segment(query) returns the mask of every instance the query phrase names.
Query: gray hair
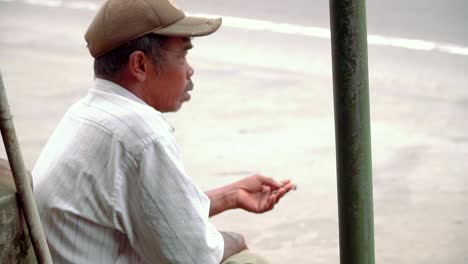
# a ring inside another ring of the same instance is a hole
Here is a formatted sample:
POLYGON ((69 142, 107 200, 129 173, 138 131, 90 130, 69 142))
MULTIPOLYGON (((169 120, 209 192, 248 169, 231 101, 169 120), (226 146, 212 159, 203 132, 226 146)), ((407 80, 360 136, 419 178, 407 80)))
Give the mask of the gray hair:
POLYGON ((141 51, 151 57, 158 70, 161 70, 162 52, 163 47, 166 45, 168 38, 167 36, 152 34, 147 34, 122 45, 115 49, 95 59, 94 64, 94 72, 96 77, 107 79, 114 77, 128 62, 129 56, 135 51, 141 51))

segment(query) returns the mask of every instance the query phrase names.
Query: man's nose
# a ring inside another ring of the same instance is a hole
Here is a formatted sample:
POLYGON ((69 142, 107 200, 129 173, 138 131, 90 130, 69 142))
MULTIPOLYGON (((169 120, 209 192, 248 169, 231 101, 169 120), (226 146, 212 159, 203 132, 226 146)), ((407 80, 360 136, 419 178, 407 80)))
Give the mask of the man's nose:
POLYGON ((194 70, 189 64, 188 67, 187 71, 188 77, 189 77, 193 76, 194 72, 194 70))

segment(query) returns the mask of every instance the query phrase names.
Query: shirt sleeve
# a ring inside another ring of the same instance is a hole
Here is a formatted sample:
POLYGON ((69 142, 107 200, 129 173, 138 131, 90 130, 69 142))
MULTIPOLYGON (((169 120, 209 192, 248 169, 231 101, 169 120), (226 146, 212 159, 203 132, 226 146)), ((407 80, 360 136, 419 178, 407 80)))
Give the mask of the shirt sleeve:
POLYGON ((148 263, 181 263, 220 264, 223 255, 224 243, 222 236, 209 221, 209 212, 210 202, 208 198, 193 182, 185 173, 177 155, 177 150, 172 141, 163 138, 154 141, 144 149, 136 159, 135 166, 126 169, 119 187, 120 193, 116 193, 116 218, 122 227, 135 251, 148 263))

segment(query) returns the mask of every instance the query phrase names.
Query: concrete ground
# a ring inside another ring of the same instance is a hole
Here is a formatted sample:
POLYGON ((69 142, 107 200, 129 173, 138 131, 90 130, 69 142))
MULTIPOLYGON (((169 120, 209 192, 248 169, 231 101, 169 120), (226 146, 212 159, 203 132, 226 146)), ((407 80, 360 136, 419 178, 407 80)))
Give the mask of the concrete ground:
MULTIPOLYGON (((300 188, 286 196, 274 211, 261 215, 254 215, 239 211, 231 211, 212 219, 219 229, 239 232, 245 235, 250 248, 268 257, 274 263, 339 263, 339 252, 331 66, 329 40, 297 35, 287 35, 264 31, 254 31, 225 27, 211 37, 194 40, 195 48, 191 54, 191 61, 195 69, 193 99, 178 112, 167 116, 175 128, 186 169, 204 189, 212 188, 257 172, 277 178, 291 178, 300 188)), ((369 51, 375 222, 376 263, 468 263, 468 121, 468 56, 456 55, 435 51, 422 51, 370 45, 369 51)), ((16 127, 27 165, 32 167, 48 137, 68 106, 85 94, 92 81, 92 61, 87 52, 82 36, 93 15, 93 11, 29 5, 19 1, 0 2, 0 66, 15 119, 16 127)))

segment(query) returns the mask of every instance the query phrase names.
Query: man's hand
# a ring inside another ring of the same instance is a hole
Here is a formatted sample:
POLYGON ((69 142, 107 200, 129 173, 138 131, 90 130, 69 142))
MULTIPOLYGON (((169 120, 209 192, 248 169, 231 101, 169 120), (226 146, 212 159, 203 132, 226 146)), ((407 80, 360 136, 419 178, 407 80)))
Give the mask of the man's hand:
POLYGON ((260 175, 253 175, 255 176, 248 177, 233 184, 237 187, 237 208, 241 208, 254 213, 262 213, 271 210, 285 194, 294 188, 294 186, 289 179, 278 182, 271 178, 260 175))
POLYGON ((238 253, 244 250, 247 250, 248 248, 246 244, 245 240, 243 236, 239 234, 231 232, 220 232, 223 237, 224 241, 224 252, 222 262, 233 255, 238 253))
POLYGON ((255 213, 262 213, 271 210, 282 197, 294 187, 290 180, 284 180, 279 182, 271 178, 260 175, 254 175, 223 187, 206 192, 211 202, 210 212, 210 216, 212 216, 230 209, 240 208, 255 213))

